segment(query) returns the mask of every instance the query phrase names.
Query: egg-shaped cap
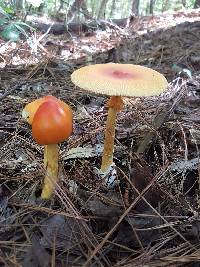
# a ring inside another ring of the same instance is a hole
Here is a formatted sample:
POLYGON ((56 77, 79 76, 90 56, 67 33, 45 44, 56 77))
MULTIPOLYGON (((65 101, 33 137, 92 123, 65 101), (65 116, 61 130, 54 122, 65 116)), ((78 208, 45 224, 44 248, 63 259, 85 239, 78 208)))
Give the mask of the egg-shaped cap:
POLYGON ((71 118, 72 121, 73 115, 71 108, 66 104, 66 103, 55 97, 51 95, 48 95, 41 98, 37 99, 30 103, 26 105, 22 112, 22 118, 28 122, 30 124, 32 124, 33 119, 36 112, 40 105, 47 101, 55 101, 59 103, 61 105, 71 118))
POLYGON ((32 131, 33 137, 38 144, 42 145, 57 144, 63 141, 69 137, 71 135, 72 131, 72 121, 71 112, 67 110, 57 101, 46 101, 40 105, 37 110, 34 116, 32 123, 32 131))
POLYGON ((166 89, 168 84, 166 79, 163 75, 156 71, 152 69, 138 65, 128 64, 109 63, 107 64, 99 64, 86 66, 81 68, 77 70, 72 73, 71 78, 72 82, 77 86, 85 90, 92 92, 113 96, 125 96, 129 97, 136 96, 149 96, 158 95, 166 89))

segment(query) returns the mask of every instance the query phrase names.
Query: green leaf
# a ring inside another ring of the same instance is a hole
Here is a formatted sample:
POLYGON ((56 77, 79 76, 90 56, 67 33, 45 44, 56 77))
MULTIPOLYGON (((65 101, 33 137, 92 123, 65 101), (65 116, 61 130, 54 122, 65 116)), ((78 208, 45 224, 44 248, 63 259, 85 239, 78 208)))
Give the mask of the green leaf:
POLYGON ((5 19, 0 19, 0 26, 1 26, 7 23, 8 21, 5 19))
POLYGON ((4 11, 9 14, 13 15, 14 14, 14 10, 8 7, 4 7, 4 11))
POLYGON ((5 10, 3 10, 5 9, 0 6, 0 14, 4 15, 5 17, 9 18, 9 16, 5 10))
POLYGON ((17 41, 20 39, 20 34, 18 30, 14 27, 12 26, 14 25, 10 25, 4 29, 1 33, 0 35, 6 40, 17 41))
POLYGON ((15 26, 18 31, 19 32, 23 34, 27 37, 28 37, 27 32, 26 34, 26 30, 25 30, 20 26, 17 24, 13 24, 13 26, 15 26))

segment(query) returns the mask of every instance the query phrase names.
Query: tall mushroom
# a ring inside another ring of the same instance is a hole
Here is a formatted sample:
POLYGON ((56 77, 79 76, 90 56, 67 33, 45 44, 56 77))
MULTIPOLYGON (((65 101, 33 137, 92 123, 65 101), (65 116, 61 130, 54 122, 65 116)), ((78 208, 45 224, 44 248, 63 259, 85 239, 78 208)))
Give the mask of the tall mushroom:
POLYGON ((108 109, 108 113, 105 132, 105 137, 103 154, 102 159, 101 170, 104 174, 113 163, 113 156, 115 132, 116 114, 123 108, 123 101, 122 96, 131 97, 137 97, 158 95, 166 89, 168 84, 166 78, 161 74, 156 71, 149 68, 137 65, 127 64, 107 63, 109 64, 100 64, 85 66, 73 72, 71 76, 72 82, 77 86, 88 91, 111 96, 107 104, 108 109))
POLYGON ((32 130, 34 138, 38 144, 45 145, 44 156, 44 163, 46 170, 46 174, 44 180, 43 190, 42 191, 41 198, 46 199, 50 198, 54 190, 55 184, 58 180, 58 159, 59 149, 58 144, 66 139, 71 135, 72 129, 72 110, 67 104, 60 100, 52 96, 48 96, 36 100, 28 104, 23 110, 22 115, 32 126, 32 130))

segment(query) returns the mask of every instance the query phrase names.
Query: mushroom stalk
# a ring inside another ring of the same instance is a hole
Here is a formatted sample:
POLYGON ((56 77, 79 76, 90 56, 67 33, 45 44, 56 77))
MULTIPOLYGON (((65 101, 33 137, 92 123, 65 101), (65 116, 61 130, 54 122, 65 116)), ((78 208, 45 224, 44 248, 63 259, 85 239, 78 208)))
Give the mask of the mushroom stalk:
POLYGON ((121 97, 119 96, 115 96, 111 97, 107 104, 108 108, 109 108, 108 113, 106 124, 105 134, 104 143, 104 148, 102 158, 101 170, 103 173, 107 171, 112 164, 113 162, 114 141, 115 137, 115 133, 116 117, 117 112, 121 110, 123 106, 123 101, 121 97))
POLYGON ((104 148, 102 158, 101 171, 104 172, 107 170, 112 163, 113 161, 114 140, 115 136, 115 132, 116 116, 117 113, 115 109, 113 108, 109 108, 108 113, 108 118, 107 116, 105 135, 104 144, 104 148))
POLYGON ((58 182, 58 162, 59 152, 59 148, 58 144, 53 144, 49 145, 46 145, 44 151, 44 162, 46 170, 46 175, 45 175, 43 188, 41 196, 42 199, 49 199, 54 191, 56 183, 58 182))
POLYGON ((47 164, 47 145, 45 145, 44 148, 44 160, 43 161, 45 170, 46 170, 47 164))

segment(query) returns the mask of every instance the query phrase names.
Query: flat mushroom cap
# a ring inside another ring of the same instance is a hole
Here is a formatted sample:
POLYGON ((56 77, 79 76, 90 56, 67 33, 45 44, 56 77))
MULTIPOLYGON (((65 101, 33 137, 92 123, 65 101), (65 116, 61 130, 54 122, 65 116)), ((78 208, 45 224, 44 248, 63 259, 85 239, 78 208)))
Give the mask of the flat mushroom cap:
POLYGON ((137 65, 127 64, 107 63, 109 64, 99 64, 86 66, 81 68, 77 70, 72 73, 71 78, 72 82, 77 86, 85 90, 92 92, 113 96, 125 96, 130 97, 135 96, 139 97, 144 96, 149 96, 158 95, 166 89, 168 84, 166 79, 163 75, 156 71, 149 68, 137 65))

